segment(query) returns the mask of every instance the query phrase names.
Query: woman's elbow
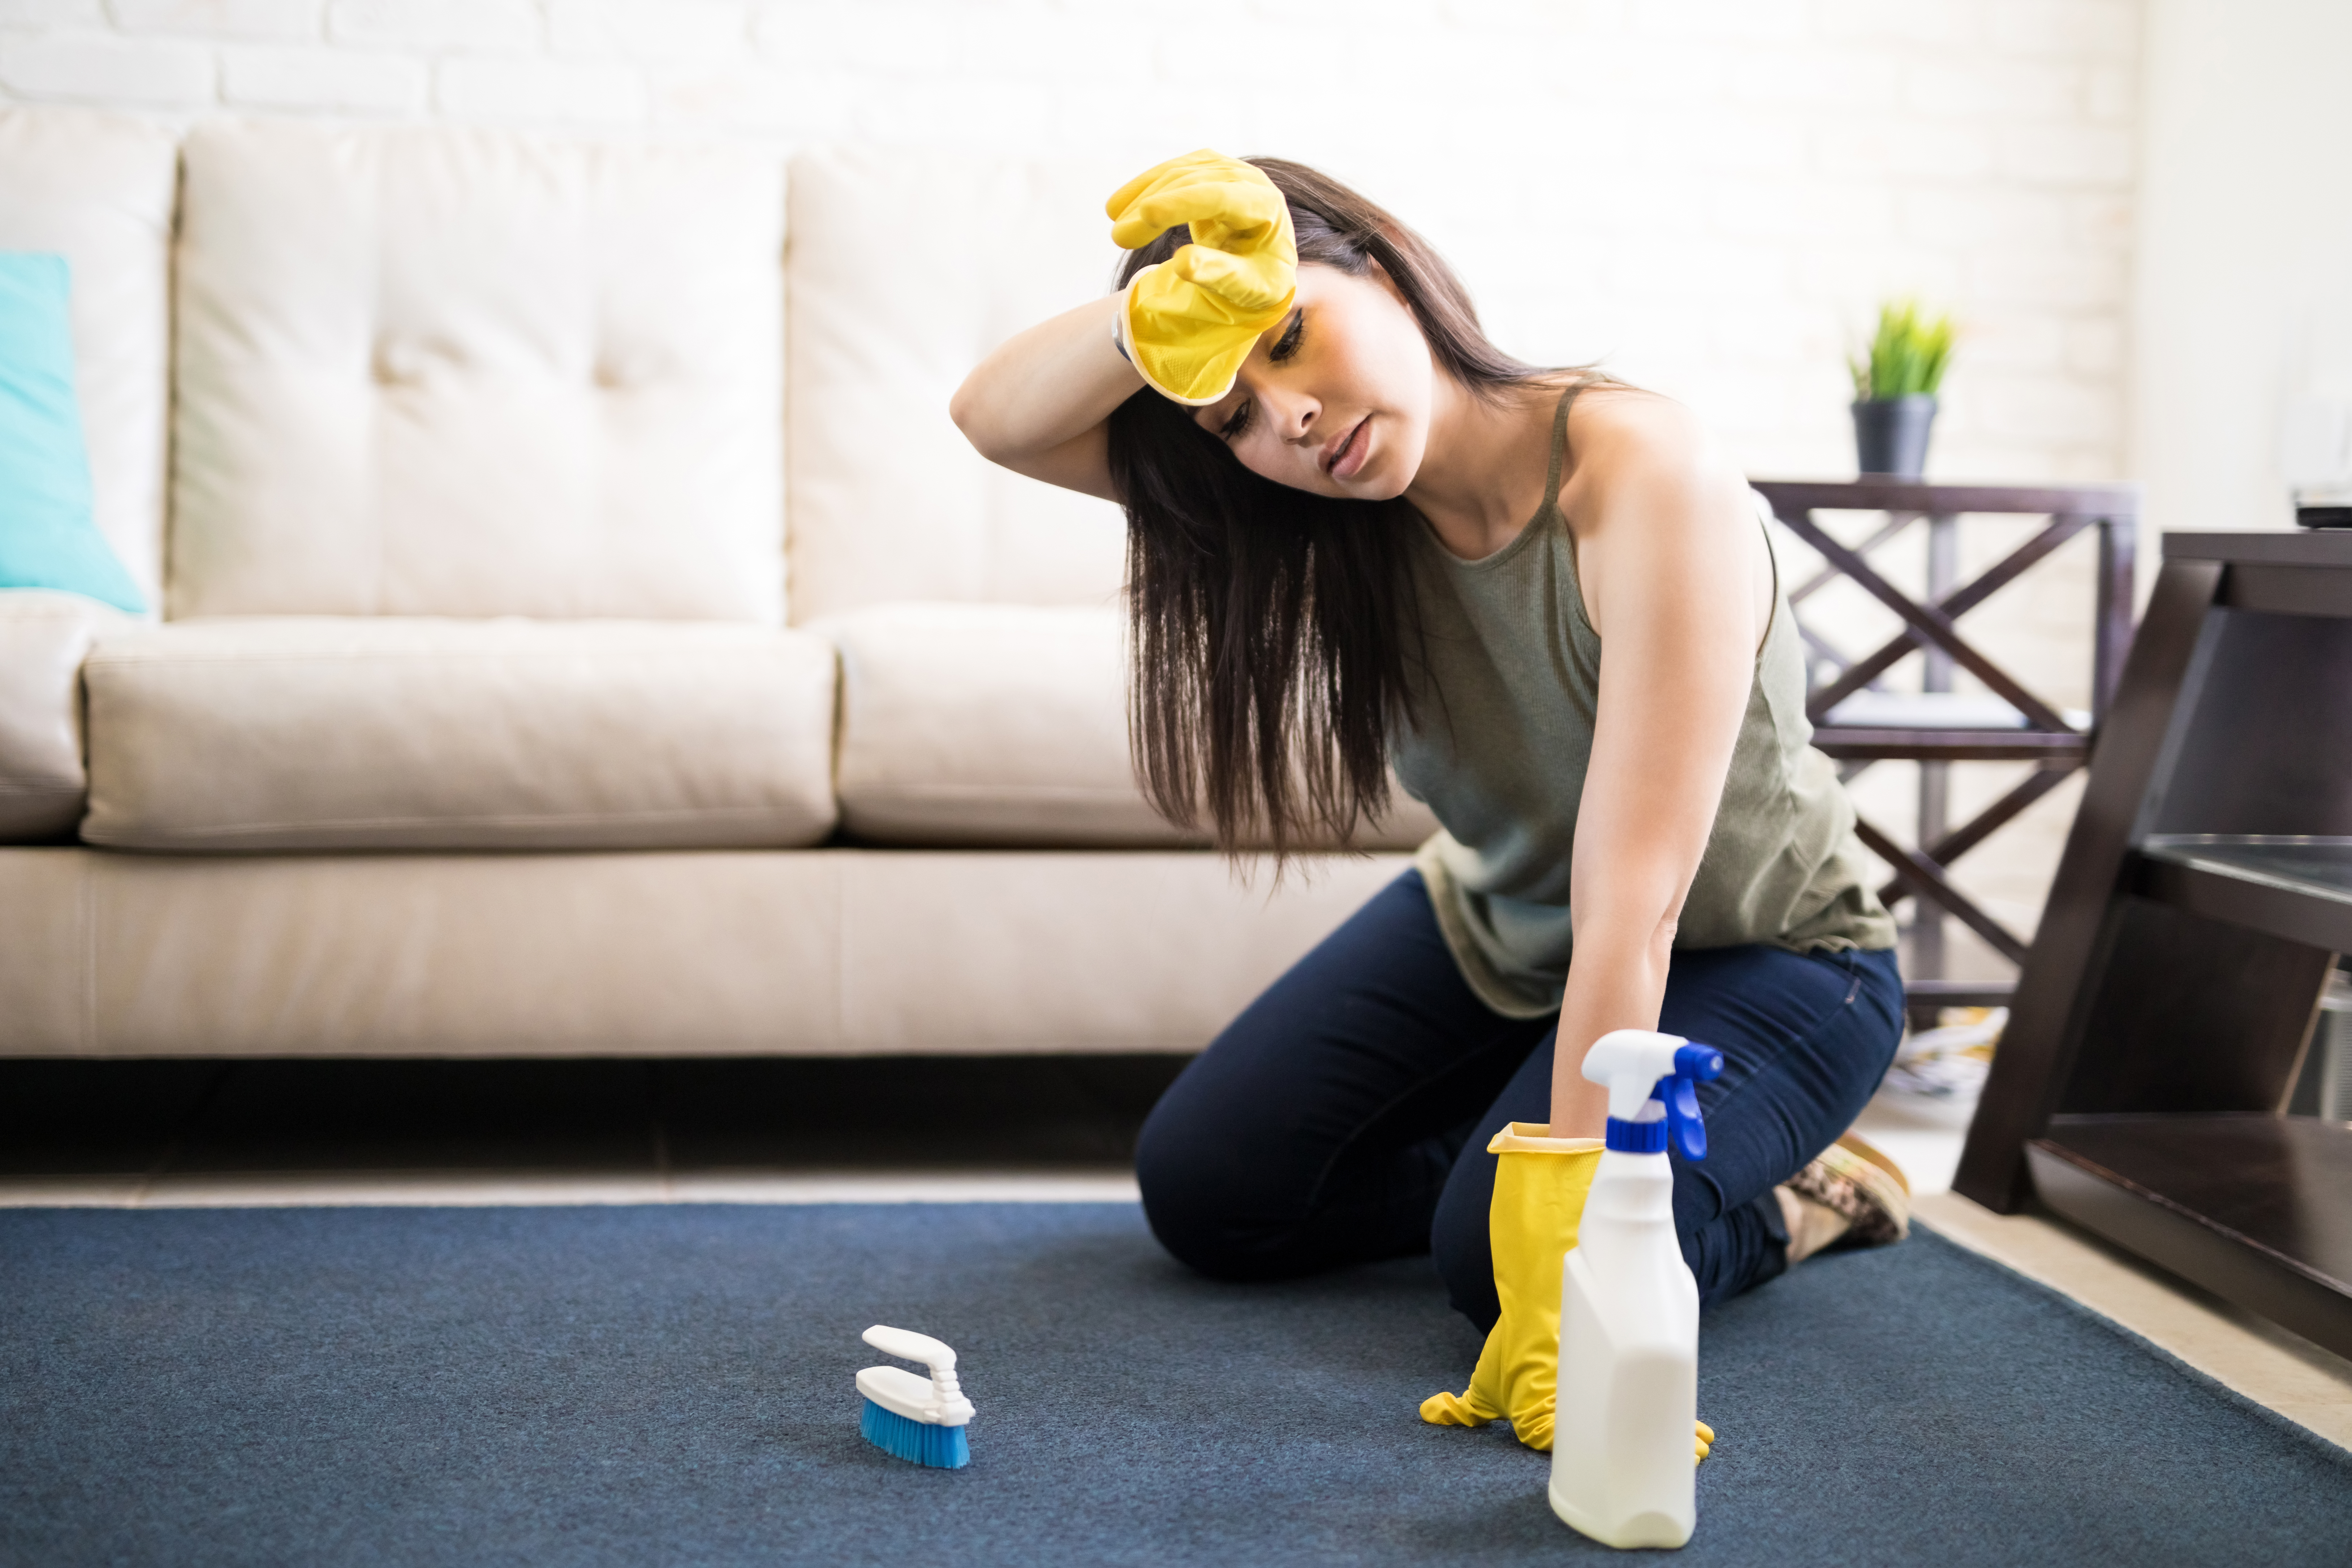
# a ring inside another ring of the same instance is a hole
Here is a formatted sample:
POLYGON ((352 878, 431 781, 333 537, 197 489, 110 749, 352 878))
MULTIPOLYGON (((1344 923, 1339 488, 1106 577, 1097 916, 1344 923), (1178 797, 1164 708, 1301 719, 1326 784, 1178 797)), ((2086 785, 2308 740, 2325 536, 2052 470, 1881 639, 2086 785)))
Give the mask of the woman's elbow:
POLYGON ((1012 437, 986 393, 969 379, 951 396, 949 406, 950 417, 978 455, 993 464, 1020 471, 1021 459, 1029 455, 1012 437))
POLYGON ((984 438, 987 433, 984 428, 983 405, 974 387, 974 378, 967 377, 950 397, 948 411, 950 418, 968 441, 984 456, 990 456, 984 438))
POLYGON ((1576 948, 1607 947, 1622 961, 1662 966, 1668 962, 1678 932, 1682 900, 1677 898, 1663 908, 1652 898, 1629 898, 1620 900, 1593 898, 1581 906, 1583 913, 1571 912, 1571 940, 1576 948))
POLYGON ((1653 960, 1662 964, 1669 961, 1679 927, 1679 907, 1660 916, 1652 930, 1648 945, 1648 952, 1653 960))

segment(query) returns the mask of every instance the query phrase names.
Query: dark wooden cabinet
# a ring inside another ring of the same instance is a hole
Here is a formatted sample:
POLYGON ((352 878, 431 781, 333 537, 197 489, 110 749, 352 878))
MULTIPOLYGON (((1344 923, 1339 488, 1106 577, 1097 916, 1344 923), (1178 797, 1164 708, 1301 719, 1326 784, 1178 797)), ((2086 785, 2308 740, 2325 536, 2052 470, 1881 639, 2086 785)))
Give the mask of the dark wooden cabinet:
POLYGON ((2352 946, 2352 533, 2168 535, 2162 569, 2091 762, 2089 780, 1954 1184, 1966 1196, 2006 1213, 2032 1195, 2087 1228, 2335 1350, 2352 1355, 2352 1129, 2282 1114, 2310 1039, 2329 967, 2352 946))

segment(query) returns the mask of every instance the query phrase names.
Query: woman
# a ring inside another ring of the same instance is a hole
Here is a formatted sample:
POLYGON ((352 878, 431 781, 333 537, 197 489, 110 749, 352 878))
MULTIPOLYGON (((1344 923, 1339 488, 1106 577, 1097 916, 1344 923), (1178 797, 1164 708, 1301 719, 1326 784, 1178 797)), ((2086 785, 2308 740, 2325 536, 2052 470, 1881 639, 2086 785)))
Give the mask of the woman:
POLYGON ((1612 1028, 1663 1028, 1722 1048, 1727 1070, 1700 1091, 1712 1148, 1704 1164, 1675 1166, 1676 1227, 1706 1301, 1750 1289, 1829 1241, 1893 1239, 1906 1222, 1899 1172, 1857 1142, 1832 1147, 1874 1089, 1901 1035, 1893 923, 1864 884, 1850 810, 1827 760, 1810 749, 1799 643, 1752 492, 1685 409, 1599 374, 1526 366, 1489 343, 1459 282, 1424 242, 1361 196, 1301 165, 1202 153, 1159 166, 1111 198, 1122 289, 1032 328, 992 353, 959 389, 951 413, 979 452, 1017 472, 1120 502, 1129 516, 1133 731, 1143 785, 1164 816, 1209 826, 1228 852, 1348 837, 1385 806, 1390 770, 1444 825, 1408 870, 1259 998, 1177 1079, 1144 1127, 1137 1169, 1153 1230, 1179 1258, 1222 1278, 1269 1278, 1433 1249, 1455 1306, 1485 1331, 1498 1314, 1486 1230, 1495 1132, 1510 1121, 1549 1122, 1554 1137, 1599 1137, 1607 1097, 1578 1071, 1590 1044, 1612 1028))

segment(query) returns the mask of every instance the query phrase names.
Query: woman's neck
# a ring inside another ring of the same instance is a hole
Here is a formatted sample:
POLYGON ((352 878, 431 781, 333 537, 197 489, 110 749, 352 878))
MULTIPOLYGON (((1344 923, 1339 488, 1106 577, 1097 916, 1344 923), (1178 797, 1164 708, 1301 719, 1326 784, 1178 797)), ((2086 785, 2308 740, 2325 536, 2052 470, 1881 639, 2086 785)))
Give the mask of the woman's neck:
POLYGON ((1542 489, 1549 471, 1550 423, 1557 405, 1555 390, 1544 385, 1507 389, 1501 398, 1483 399, 1442 372, 1434 384, 1428 441, 1420 468, 1403 497, 1421 512, 1448 552, 1467 560, 1481 559, 1507 546, 1525 529, 1545 500, 1542 489))

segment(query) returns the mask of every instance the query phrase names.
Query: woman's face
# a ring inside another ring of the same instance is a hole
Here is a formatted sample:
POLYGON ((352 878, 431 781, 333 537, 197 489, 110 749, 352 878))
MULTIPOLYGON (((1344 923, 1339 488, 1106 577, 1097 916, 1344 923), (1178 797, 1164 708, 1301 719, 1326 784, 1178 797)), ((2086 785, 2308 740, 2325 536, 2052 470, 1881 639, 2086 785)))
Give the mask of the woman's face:
POLYGON ((1260 337, 1225 399, 1195 411, 1196 422, 1225 441, 1246 468, 1276 483, 1332 497, 1382 501, 1403 493, 1420 468, 1428 440, 1436 372, 1426 341, 1402 300, 1377 267, 1358 278, 1324 265, 1300 265, 1291 315, 1260 337))

